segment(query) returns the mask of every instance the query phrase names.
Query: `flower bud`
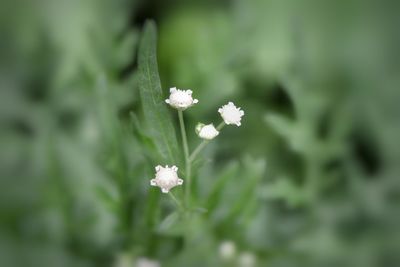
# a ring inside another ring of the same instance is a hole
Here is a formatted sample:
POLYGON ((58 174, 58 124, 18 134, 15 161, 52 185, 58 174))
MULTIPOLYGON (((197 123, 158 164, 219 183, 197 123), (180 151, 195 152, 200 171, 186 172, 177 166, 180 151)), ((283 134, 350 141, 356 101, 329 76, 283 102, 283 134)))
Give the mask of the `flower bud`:
POLYGON ((196 125, 196 132, 199 137, 206 140, 211 140, 216 137, 219 133, 219 131, 217 131, 213 124, 209 124, 207 125, 200 123, 196 125))

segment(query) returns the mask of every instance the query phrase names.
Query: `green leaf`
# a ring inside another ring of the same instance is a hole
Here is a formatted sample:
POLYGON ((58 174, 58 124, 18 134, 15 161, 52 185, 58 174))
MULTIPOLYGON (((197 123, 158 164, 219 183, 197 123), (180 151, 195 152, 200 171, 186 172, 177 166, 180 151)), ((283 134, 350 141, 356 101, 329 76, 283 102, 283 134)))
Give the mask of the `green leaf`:
POLYGON ((223 196, 222 192, 224 189, 229 180, 238 172, 239 166, 237 162, 233 162, 225 168, 216 181, 213 185, 213 187, 206 199, 205 206, 206 209, 210 211, 210 214, 217 207, 220 201, 220 200, 223 196))
POLYGON ((265 116, 265 118, 266 122, 278 133, 283 136, 288 138, 291 136, 293 129, 293 122, 292 122, 288 119, 278 114, 274 113, 270 113, 265 116))
POLYGON ((261 159, 257 160, 246 156, 244 159, 244 165, 242 177, 246 177, 245 182, 241 185, 241 189, 239 193, 236 198, 236 201, 231 204, 231 207, 226 218, 224 222, 233 221, 240 216, 244 214, 249 206, 251 207, 251 201, 256 201, 257 193, 257 189, 263 176, 266 167, 265 160, 261 159))
POLYGON ((261 194, 260 194, 263 198, 271 200, 280 199, 285 200, 289 207, 298 207, 306 202, 307 198, 303 189, 299 187, 286 177, 281 177, 274 182, 267 185, 260 190, 261 194))
POLYGON ((151 21, 146 21, 140 42, 138 59, 139 77, 139 87, 141 100, 145 118, 149 132, 149 134, 157 148, 160 158, 163 162, 159 164, 177 164, 179 155, 178 144, 174 127, 166 105, 163 99, 162 94, 161 84, 158 71, 156 52, 157 33, 155 24, 151 21))

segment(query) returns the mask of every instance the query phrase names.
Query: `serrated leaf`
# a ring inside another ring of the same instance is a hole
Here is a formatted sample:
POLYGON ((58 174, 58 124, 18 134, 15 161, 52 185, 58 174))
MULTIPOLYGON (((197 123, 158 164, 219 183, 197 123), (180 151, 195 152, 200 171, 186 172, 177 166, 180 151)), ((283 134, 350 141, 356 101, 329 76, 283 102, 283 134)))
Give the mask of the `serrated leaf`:
POLYGON ((162 96, 161 82, 159 77, 156 53, 156 38, 157 33, 155 24, 151 21, 146 21, 140 43, 138 59, 139 77, 139 88, 142 105, 144 111, 144 115, 150 135, 157 148, 160 160, 164 161, 159 163, 163 164, 176 164, 178 161, 177 155, 179 154, 178 145, 174 126, 162 96))

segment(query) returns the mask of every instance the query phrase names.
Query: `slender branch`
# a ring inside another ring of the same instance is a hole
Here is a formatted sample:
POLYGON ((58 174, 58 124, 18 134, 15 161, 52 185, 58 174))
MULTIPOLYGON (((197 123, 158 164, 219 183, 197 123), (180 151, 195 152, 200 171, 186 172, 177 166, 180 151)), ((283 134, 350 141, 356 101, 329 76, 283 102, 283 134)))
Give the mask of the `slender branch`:
POLYGON ((187 138, 184 121, 183 116, 182 110, 178 110, 178 114, 180 127, 181 131, 183 146, 185 159, 186 185, 185 196, 185 200, 186 206, 189 206, 190 193, 191 189, 191 164, 189 158, 189 149, 188 145, 187 138))
POLYGON ((191 191, 191 163, 187 157, 186 162, 186 173, 187 187, 185 193, 185 201, 187 208, 189 208, 189 204, 191 191))
POLYGON ((201 150, 211 141, 209 140, 203 140, 196 148, 192 153, 189 158, 189 161, 192 162, 195 158, 200 151, 201 153, 201 150))
MULTIPOLYGON (((201 151, 210 141, 211 140, 203 140, 196 148, 189 157, 189 161, 192 162, 193 162, 196 157, 201 151)), ((221 131, 224 126, 226 125, 224 121, 222 121, 217 127, 216 129, 219 131, 221 131)))
POLYGON ((224 121, 222 121, 217 127, 216 129, 219 131, 221 131, 224 126, 226 125, 224 121))
POLYGON ((178 110, 178 114, 180 126, 181 133, 182 137, 183 145, 184 150, 185 160, 189 157, 189 151, 187 139, 186 133, 185 126, 183 118, 183 114, 181 110, 178 110))
POLYGON ((170 196, 173 201, 178 207, 178 208, 182 209, 182 205, 180 201, 175 197, 171 191, 169 191, 168 195, 170 196))

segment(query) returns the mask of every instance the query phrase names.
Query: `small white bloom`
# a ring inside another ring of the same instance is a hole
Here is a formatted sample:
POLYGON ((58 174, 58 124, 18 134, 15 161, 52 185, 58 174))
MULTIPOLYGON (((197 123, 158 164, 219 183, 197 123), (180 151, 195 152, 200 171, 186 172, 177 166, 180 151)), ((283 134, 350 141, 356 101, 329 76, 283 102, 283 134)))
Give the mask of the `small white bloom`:
POLYGON ((208 140, 210 140, 214 138, 218 135, 219 135, 219 131, 217 130, 216 129, 213 124, 203 125, 205 124, 199 123, 196 127, 196 132, 200 138, 208 140))
POLYGON ((244 114, 244 111, 237 107, 231 102, 228 103, 228 104, 221 107, 218 111, 221 115, 225 123, 229 125, 230 124, 234 124, 238 126, 242 125, 241 124, 241 118, 244 114))
POLYGON ((171 88, 170 89, 170 94, 169 98, 165 100, 166 103, 179 110, 184 110, 193 105, 199 102, 198 101, 198 100, 192 98, 192 91, 190 90, 182 90, 178 89, 175 87, 171 88))
POLYGON ((227 261, 233 259, 236 253, 236 247, 234 242, 230 241, 224 241, 220 244, 219 249, 219 254, 222 259, 227 261))
POLYGON ((239 266, 242 267, 254 267, 256 263, 256 258, 254 254, 249 252, 244 252, 242 253, 241 253, 238 260, 239 262, 239 266))
POLYGON ((156 173, 156 177, 150 181, 151 186, 156 186, 160 187, 162 192, 164 193, 168 193, 173 187, 183 184, 183 180, 178 177, 177 172, 178 168, 176 166, 168 167, 168 165, 167 164, 165 168, 159 165, 155 167, 156 173))
POLYGON ((157 261, 146 258, 139 258, 139 260, 138 258, 135 266, 138 267, 159 267, 161 266, 159 262, 157 261))

